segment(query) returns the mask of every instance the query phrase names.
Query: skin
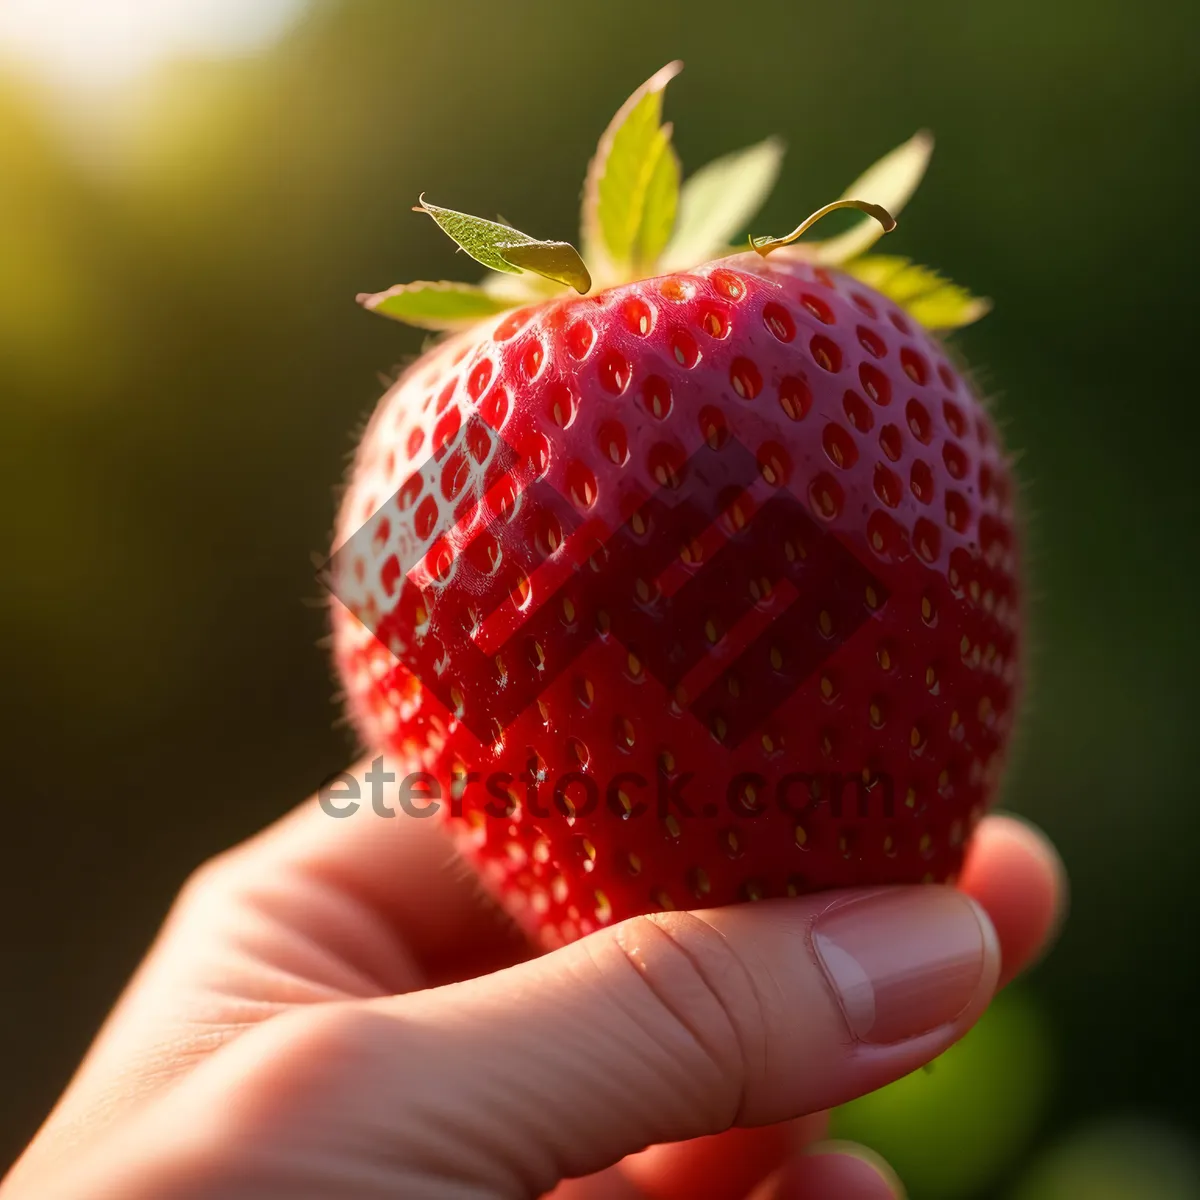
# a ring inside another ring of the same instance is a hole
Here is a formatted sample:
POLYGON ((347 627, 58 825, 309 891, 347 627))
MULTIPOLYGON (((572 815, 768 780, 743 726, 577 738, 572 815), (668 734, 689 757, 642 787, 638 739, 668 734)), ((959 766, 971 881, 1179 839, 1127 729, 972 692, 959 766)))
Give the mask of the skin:
MULTIPOLYGON (((709 911, 640 917, 538 958, 486 898, 433 820, 329 820, 312 799, 270 828, 201 867, 184 887, 156 940, 56 1108, 0 1189, 2 1200, 200 1198, 535 1197, 620 1200, 766 1200, 830 1196, 866 1200, 903 1195, 898 1179, 864 1148, 824 1142, 826 1108, 902 1076, 947 1048, 980 1016, 994 992, 1042 952, 1056 929, 1066 896, 1061 864, 1041 834, 1013 818, 991 817, 976 835, 958 888, 985 908, 997 938, 985 940, 978 983, 960 1015, 918 1036, 880 1046, 854 1038, 813 948, 812 924, 854 894, 834 893, 709 911)), ((896 888, 870 910, 883 915, 917 889, 896 888)))

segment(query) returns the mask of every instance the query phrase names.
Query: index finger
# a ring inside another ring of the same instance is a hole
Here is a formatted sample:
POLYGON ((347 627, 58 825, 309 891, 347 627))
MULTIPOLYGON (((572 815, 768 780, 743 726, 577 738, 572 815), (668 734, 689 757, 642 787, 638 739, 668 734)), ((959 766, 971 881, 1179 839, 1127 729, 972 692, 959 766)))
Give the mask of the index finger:
POLYGON ((529 955, 531 947, 483 887, 474 869, 458 853, 441 815, 432 806, 425 817, 384 805, 377 811, 371 802, 370 771, 377 770, 387 795, 394 795, 394 782, 417 770, 414 763, 384 755, 356 763, 336 779, 345 783, 350 776, 358 785, 358 807, 317 794, 224 856, 230 868, 254 876, 292 873, 327 885, 365 905, 396 931, 434 984, 512 964, 529 955))

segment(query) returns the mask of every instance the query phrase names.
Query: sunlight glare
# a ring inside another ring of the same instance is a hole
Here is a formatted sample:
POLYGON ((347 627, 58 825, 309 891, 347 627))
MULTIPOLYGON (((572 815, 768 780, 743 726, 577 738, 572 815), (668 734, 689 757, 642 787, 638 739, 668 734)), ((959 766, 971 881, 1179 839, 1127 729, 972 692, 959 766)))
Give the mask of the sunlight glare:
POLYGON ((181 58, 213 58, 252 53, 276 39, 297 19, 308 0, 0 0, 0 57, 38 74, 60 88, 74 89, 110 88, 133 80, 162 63, 181 58))

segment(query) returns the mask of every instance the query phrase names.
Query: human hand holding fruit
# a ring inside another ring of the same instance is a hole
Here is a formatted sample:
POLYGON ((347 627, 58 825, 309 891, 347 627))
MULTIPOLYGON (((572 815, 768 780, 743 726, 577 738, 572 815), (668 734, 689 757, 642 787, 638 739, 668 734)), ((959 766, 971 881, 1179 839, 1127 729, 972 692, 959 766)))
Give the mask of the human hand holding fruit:
POLYGON ((859 1149, 822 1144, 822 1110, 911 1072, 954 1042, 1048 941, 1064 900, 1061 867, 1041 836, 1010 818, 988 817, 1019 690, 1020 609, 1010 473, 990 419, 929 328, 947 329, 979 316, 983 305, 924 270, 863 253, 913 189, 929 150, 917 137, 856 184, 868 223, 801 253, 786 239, 760 239, 751 253, 695 266, 746 220, 778 163, 773 142, 713 166, 679 195, 677 165, 657 115, 670 67, 637 92, 606 136, 590 177, 585 249, 603 290, 581 301, 592 275, 571 247, 425 205, 470 253, 503 273, 492 286, 410 285, 368 299, 369 307, 437 329, 486 322, 439 345, 388 393, 364 441, 342 514, 334 642, 352 713, 368 744, 390 751, 396 780, 420 771, 446 780, 463 812, 451 822, 377 819, 366 806, 337 821, 316 801, 198 871, 60 1104, 1 1190, 5 1197, 274 1197, 480 1196, 784 1198, 895 1196, 898 1183, 859 1149), (655 494, 685 490, 692 477, 724 500, 720 521, 683 541, 675 583, 610 572, 604 588, 581 586, 582 569, 618 546, 634 562, 645 532, 679 516, 655 494), (486 617, 463 600, 502 579, 514 596, 468 674, 444 669, 486 617), (642 805, 637 785, 693 775, 696 812, 642 805), (829 776, 853 781, 868 803, 848 815, 810 785, 829 776), (600 607, 615 579, 645 593, 645 619, 600 607), (715 560, 734 564, 691 600, 653 610, 715 560), (591 778, 605 801, 589 810, 554 779, 591 778), (809 776, 803 815, 779 802, 782 778, 809 776), (570 505, 544 511, 520 498, 539 479, 570 505), (744 586, 763 620, 739 643, 744 586), (699 644, 709 677, 679 679, 675 651, 694 666, 699 644), (506 784, 477 796, 469 791, 473 767, 506 784), (745 447, 758 477, 747 481, 725 447, 745 447), (646 265, 665 253, 673 271, 646 283, 646 265), (530 611, 558 621, 531 638, 530 611), (770 507, 785 492, 805 507, 770 507), (548 779, 551 805, 532 803, 548 779))
MULTIPOLYGON (((376 818, 367 806, 346 820, 331 820, 314 798, 277 825, 205 865, 184 889, 164 928, 65 1095, 0 1191, 5 1200, 258 1200, 540 1196, 563 1182, 554 1200, 881 1198, 897 1194, 894 1182, 858 1150, 823 1143, 821 1110, 912 1071, 958 1039, 978 1017, 996 988, 1038 955, 1050 934, 1063 898, 1060 868, 1042 837, 1011 818, 988 817, 975 835, 957 890, 941 886, 841 892, 632 919, 537 958, 483 893, 436 820, 376 818)), ((401 778, 412 763, 390 763, 401 778)))

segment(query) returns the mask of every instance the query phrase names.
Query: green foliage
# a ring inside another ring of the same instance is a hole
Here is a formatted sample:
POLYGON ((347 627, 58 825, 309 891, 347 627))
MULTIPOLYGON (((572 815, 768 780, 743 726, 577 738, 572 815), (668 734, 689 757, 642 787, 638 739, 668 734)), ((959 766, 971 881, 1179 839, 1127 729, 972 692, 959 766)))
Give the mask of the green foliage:
POLYGON ((684 184, 680 195, 678 224, 660 263, 663 270, 683 269, 722 254, 756 215, 774 187, 782 164, 784 146, 781 140, 773 137, 755 145, 714 160, 694 173, 684 184))
POLYGON ((592 285, 589 272, 578 252, 569 243, 537 240, 507 225, 429 204, 422 197, 417 211, 427 212, 445 233, 469 255, 483 265, 499 272, 518 273, 527 270, 548 279, 574 287, 580 293, 586 293, 592 285))
MULTIPOLYGON (((758 211, 777 178, 783 155, 782 143, 772 138, 711 162, 681 186, 681 164, 671 143, 672 125, 662 123, 663 93, 683 65, 676 60, 658 71, 629 97, 606 128, 587 172, 582 212, 582 240, 588 258, 597 266, 599 286, 605 287, 665 270, 685 269, 723 253, 739 229, 758 211)), ((925 172, 932 149, 932 136, 922 131, 875 163, 837 200, 816 211, 784 237, 751 236, 750 245, 762 255, 781 250, 806 260, 841 265, 853 257, 855 272, 906 305, 913 318, 935 329, 953 329, 979 319, 990 305, 930 271, 910 266, 905 259, 862 259, 862 252, 897 225, 893 215, 908 201, 925 172), (835 238, 786 249, 826 214, 841 209, 859 209, 868 218, 835 238)), ((404 285, 359 300, 370 310, 430 330, 459 329, 506 306, 544 300, 568 285, 583 295, 592 288, 592 275, 579 253, 569 243, 534 239, 506 225, 427 203, 422 195, 419 206, 472 258, 503 276, 524 276, 517 284, 486 280, 477 287, 442 282, 404 285)))
MULTIPOLYGON (((844 191, 839 200, 859 199, 884 208, 894 217, 902 210, 917 188, 926 171, 933 149, 933 136, 926 131, 921 131, 876 162, 844 191)), ((863 220, 846 232, 817 246, 814 257, 822 263, 839 264, 864 253, 879 239, 883 231, 875 221, 863 220)))
POLYGON ((420 282, 395 286, 378 294, 362 294, 357 299, 366 309, 419 328, 437 331, 449 331, 465 327, 512 307, 504 298, 493 295, 478 286, 452 281, 420 282))
POLYGON ((669 210, 673 219, 678 189, 678 172, 671 176, 669 167, 659 167, 663 157, 670 152, 670 128, 661 125, 663 90, 682 68, 682 64, 674 61, 657 72, 626 101, 603 134, 588 170, 582 212, 583 247, 590 262, 607 264, 608 273, 624 274, 633 266, 638 246, 650 244, 660 235, 664 212, 669 210), (654 209, 647 206, 654 181, 654 209), (673 177, 675 193, 667 195, 673 177), (644 236, 642 224, 648 220, 650 225, 644 236))
POLYGON ((633 248, 633 263, 641 270, 652 271, 669 239, 675 226, 680 193, 681 168, 678 157, 670 141, 669 127, 665 127, 661 138, 658 153, 647 184, 643 210, 633 248))
POLYGON ((843 269, 901 305, 916 321, 933 330, 951 330, 973 323, 991 310, 990 300, 973 296, 965 289, 944 278, 930 268, 914 264, 906 258, 891 256, 865 256, 844 264, 843 269))

